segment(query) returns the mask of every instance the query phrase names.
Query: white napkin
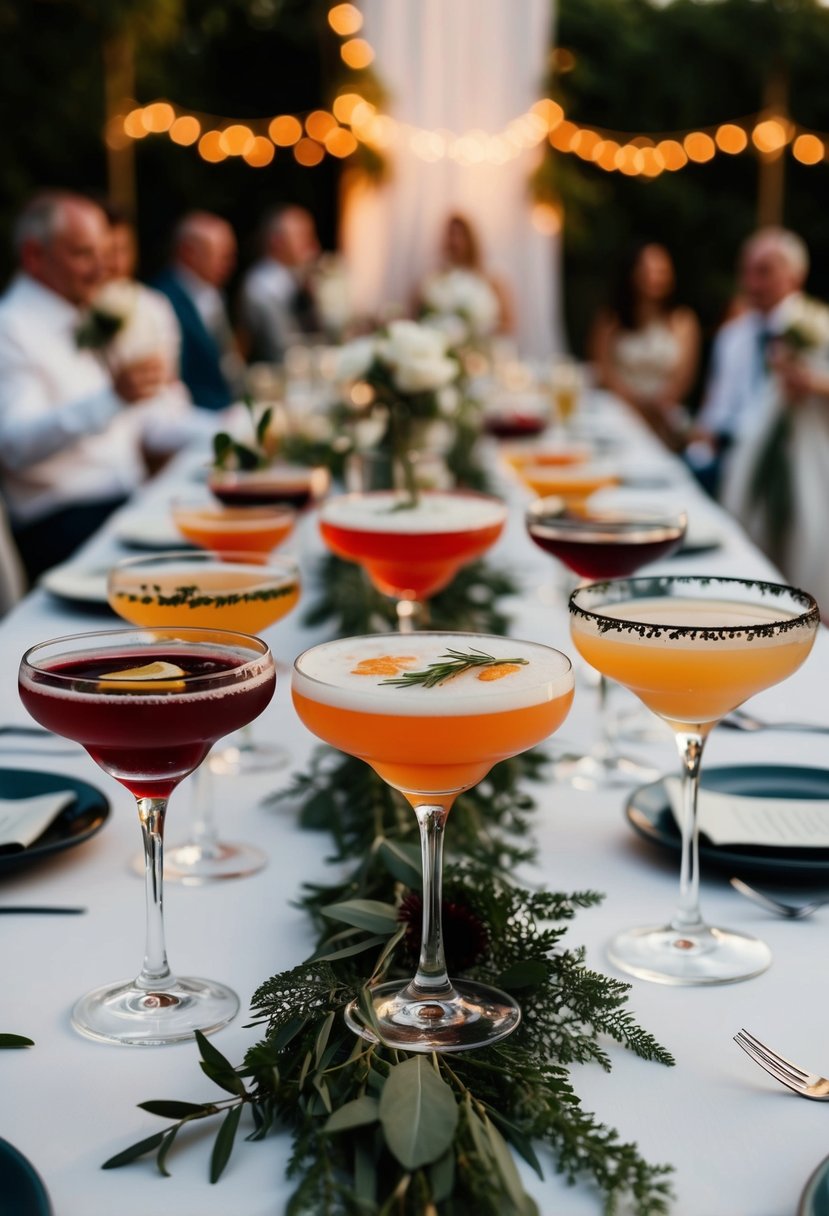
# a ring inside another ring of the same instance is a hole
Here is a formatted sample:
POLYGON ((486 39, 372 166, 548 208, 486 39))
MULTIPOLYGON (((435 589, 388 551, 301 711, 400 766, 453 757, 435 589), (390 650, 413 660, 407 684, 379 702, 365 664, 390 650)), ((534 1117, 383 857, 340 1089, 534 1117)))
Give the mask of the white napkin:
POLYGON ((75 793, 69 789, 44 795, 12 800, 0 799, 0 854, 8 854, 21 851, 38 838, 63 809, 75 799, 75 793))
MULTIPOLYGON (((701 788, 698 803, 698 819, 700 832, 704 833, 714 845, 741 845, 792 848, 829 848, 829 801, 820 799, 794 799, 759 797, 721 793, 701 788)), ((674 818, 680 827, 682 813, 681 784, 678 778, 670 777, 665 782, 674 818)))

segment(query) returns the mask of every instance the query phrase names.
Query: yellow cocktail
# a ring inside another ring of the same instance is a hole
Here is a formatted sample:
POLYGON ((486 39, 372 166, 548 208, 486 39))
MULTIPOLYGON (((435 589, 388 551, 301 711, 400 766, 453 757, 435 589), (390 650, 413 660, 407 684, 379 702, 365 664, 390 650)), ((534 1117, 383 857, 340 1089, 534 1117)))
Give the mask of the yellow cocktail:
POLYGON ((570 598, 572 638, 581 655, 602 674, 625 685, 674 729, 683 766, 684 802, 680 899, 671 925, 630 930, 614 938, 609 956, 624 970, 644 978, 668 983, 711 984, 748 978, 767 968, 771 955, 764 943, 743 935, 705 925, 699 912, 696 807, 701 755, 706 738, 718 721, 749 697, 791 676, 809 656, 819 623, 818 607, 810 595, 782 585, 727 578, 679 576, 620 580, 579 588, 570 598))
MULTIPOLYGON (((374 1010, 384 1041, 412 1051, 455 1051, 483 1045, 509 1034, 520 1020, 520 1010, 507 995, 484 986, 448 980, 443 954, 440 923, 442 838, 448 813, 457 795, 481 780, 496 762, 531 748, 553 733, 566 717, 574 694, 571 662, 559 652, 540 645, 493 636, 454 633, 385 634, 345 639, 307 650, 295 663, 292 694, 299 717, 318 738, 369 763, 388 784, 401 791, 415 811, 421 828, 424 918, 421 957, 416 977, 402 992, 396 982, 374 988, 374 1010)), ((346 1015, 356 1033, 372 1037, 353 1006, 346 1015)))

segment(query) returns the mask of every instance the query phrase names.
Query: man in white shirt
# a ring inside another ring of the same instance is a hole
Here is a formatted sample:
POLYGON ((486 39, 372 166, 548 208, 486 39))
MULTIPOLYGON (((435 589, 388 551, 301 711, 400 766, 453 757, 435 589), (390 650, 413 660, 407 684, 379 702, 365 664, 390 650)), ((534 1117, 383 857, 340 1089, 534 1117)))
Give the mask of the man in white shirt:
POLYGON ((264 256, 250 268, 243 282, 240 300, 242 327, 246 337, 250 362, 282 362, 286 348, 303 334, 317 331, 319 326, 310 275, 319 257, 320 249, 313 219, 305 209, 297 206, 286 206, 273 213, 266 222, 264 230, 264 256))
POLYGON ((0 477, 15 537, 30 579, 67 557, 144 478, 140 431, 131 415, 136 404, 153 398, 166 378, 162 360, 152 355, 124 363, 115 371, 108 370, 104 352, 80 347, 77 335, 87 305, 92 301, 103 277, 107 220, 102 210, 90 200, 66 192, 36 196, 22 212, 13 233, 19 272, 0 301, 0 477))
POLYGON ((751 436, 769 388, 767 348, 770 341, 785 330, 790 316, 796 311, 808 270, 808 251, 803 241, 795 234, 778 227, 758 230, 743 246, 740 264, 740 293, 746 305, 745 311, 723 325, 714 342, 706 394, 686 454, 692 466, 704 467, 722 457, 724 466, 718 481, 728 476, 729 450, 751 436))

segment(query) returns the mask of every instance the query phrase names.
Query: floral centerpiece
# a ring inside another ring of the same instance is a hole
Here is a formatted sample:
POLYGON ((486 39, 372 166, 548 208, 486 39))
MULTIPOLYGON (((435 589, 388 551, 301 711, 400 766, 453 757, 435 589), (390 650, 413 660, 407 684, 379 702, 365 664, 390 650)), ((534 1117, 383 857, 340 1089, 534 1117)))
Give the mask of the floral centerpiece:
POLYGON ((500 304, 496 292, 482 275, 462 269, 453 269, 427 278, 422 293, 423 317, 447 336, 452 347, 461 347, 479 343, 493 334, 498 326, 500 304))

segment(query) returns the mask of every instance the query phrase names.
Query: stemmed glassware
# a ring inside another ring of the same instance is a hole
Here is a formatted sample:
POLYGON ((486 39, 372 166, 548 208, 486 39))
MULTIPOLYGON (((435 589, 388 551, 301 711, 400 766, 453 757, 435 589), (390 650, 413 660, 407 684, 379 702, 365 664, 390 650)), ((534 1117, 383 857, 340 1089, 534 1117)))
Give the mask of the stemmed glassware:
POLYGON ((192 1037, 196 1029, 208 1034, 227 1023, 239 1009, 239 999, 231 989, 215 981, 173 975, 167 959, 163 918, 163 834, 169 797, 178 784, 202 763, 214 741, 257 717, 272 699, 276 674, 270 650, 260 639, 221 630, 155 628, 151 630, 123 629, 60 638, 29 648, 20 665, 19 690, 24 705, 33 718, 46 729, 80 743, 101 768, 128 789, 136 801, 144 842, 146 885, 146 948, 139 976, 95 989, 77 1002, 71 1015, 74 1027, 91 1038, 119 1044, 160 1045, 192 1037))
MULTIPOLYGON (((108 574, 108 597, 111 608, 128 623, 147 628, 189 626, 232 629, 257 636, 292 611, 299 599, 300 581, 297 564, 291 558, 258 554, 185 550, 127 559, 114 566, 108 574)), ((251 844, 220 840, 215 820, 211 766, 218 761, 212 754, 194 775, 192 783, 194 813, 191 817, 190 836, 184 843, 167 848, 165 856, 166 878, 192 885, 220 879, 244 877, 261 869, 268 862, 265 853, 251 844)), ((273 767, 288 761, 288 754, 276 744, 259 744, 254 738, 249 746, 262 751, 273 767)), ((143 860, 139 857, 135 867, 143 871, 143 860)))
POLYGON ((609 958, 624 971, 648 980, 674 984, 716 984, 745 979, 764 971, 772 958, 766 943, 734 931, 710 927, 702 920, 700 909, 696 810, 701 760, 705 741, 715 724, 749 697, 793 674, 809 655, 819 624, 818 606, 810 595, 791 587, 758 581, 702 576, 654 577, 603 582, 576 589, 570 600, 572 638, 579 652, 597 670, 629 688, 674 731, 682 767, 682 854, 678 905, 670 924, 626 930, 613 938, 609 958))
POLYGON ((326 743, 368 762, 383 780, 402 793, 415 812, 420 829, 423 875, 423 914, 420 958, 416 976, 407 986, 393 980, 371 988, 372 1016, 367 1022, 356 1001, 347 1008, 346 1019, 356 1034, 410 1051, 458 1051, 494 1042, 515 1030, 521 1010, 508 994, 478 983, 448 979, 441 927, 442 851, 447 817, 457 795, 481 781, 495 763, 535 746, 559 727, 569 710, 573 693, 572 666, 564 654, 543 645, 478 634, 422 632, 348 638, 317 646, 301 654, 295 664, 292 691, 296 711, 309 730, 326 743))

